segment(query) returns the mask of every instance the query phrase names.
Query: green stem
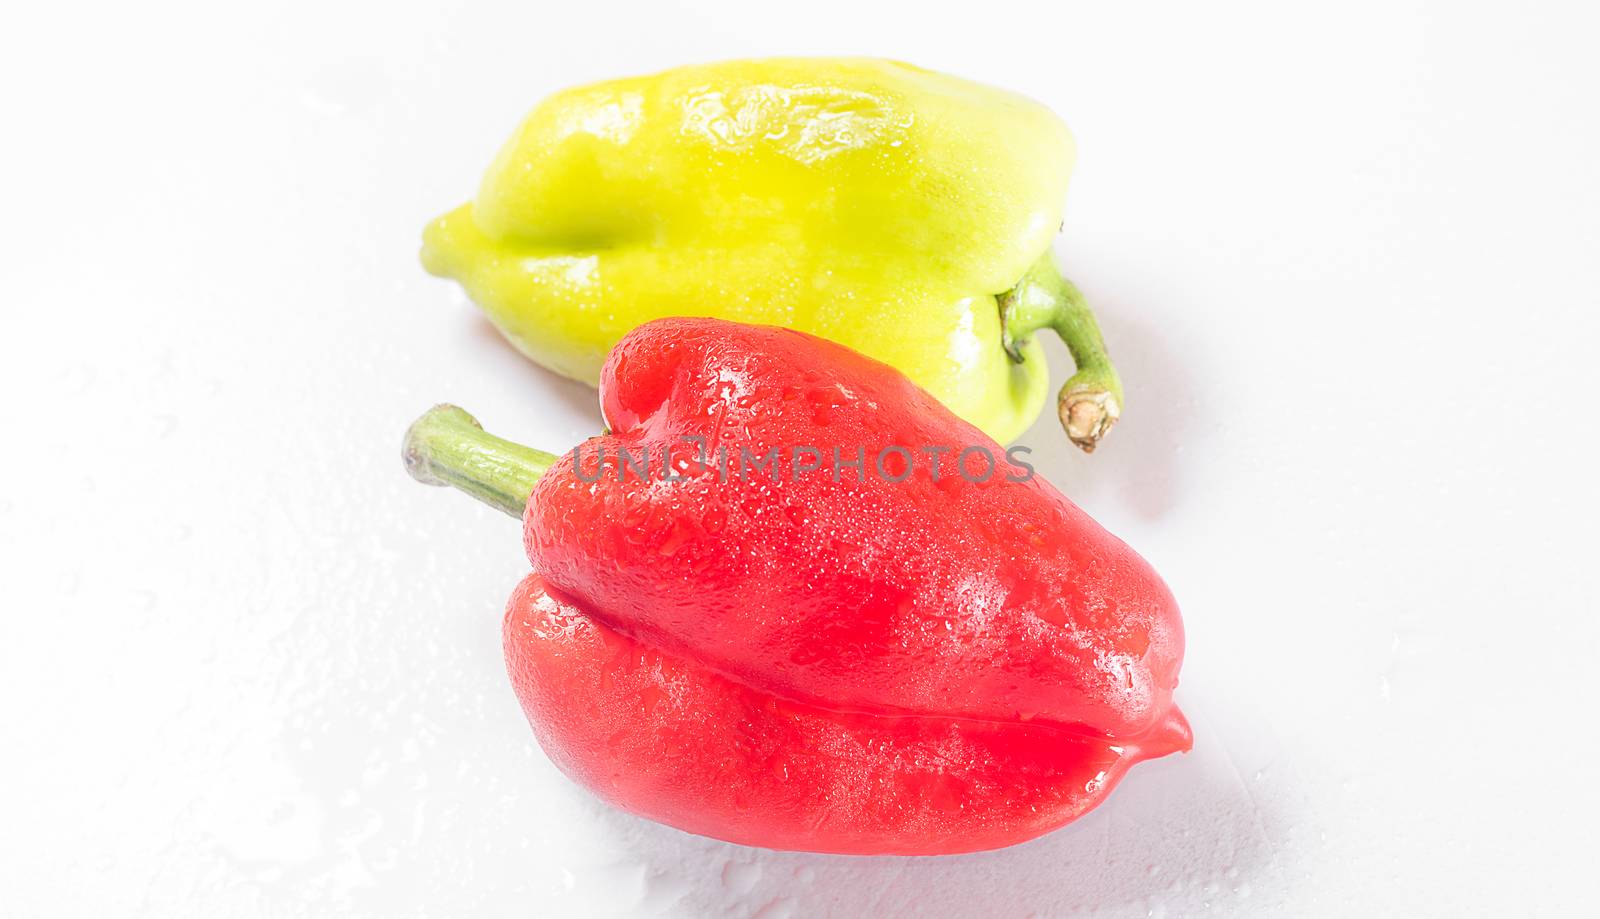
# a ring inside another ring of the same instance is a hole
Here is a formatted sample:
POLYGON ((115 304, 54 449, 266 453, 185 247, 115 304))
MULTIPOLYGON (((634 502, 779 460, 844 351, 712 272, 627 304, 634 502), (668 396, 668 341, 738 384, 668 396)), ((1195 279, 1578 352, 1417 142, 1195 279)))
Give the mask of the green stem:
POLYGON ((535 483, 558 458, 554 455, 510 442, 486 433, 476 419, 459 407, 442 403, 427 411, 408 429, 403 446, 403 458, 408 472, 419 482, 439 486, 452 486, 520 520, 535 483))
POLYGON ((1014 288, 999 296, 1004 347, 1014 362, 1023 362, 1022 349, 1033 334, 1044 327, 1055 330, 1065 342, 1077 369, 1061 390, 1058 400, 1058 415, 1070 439, 1086 452, 1092 452, 1119 417, 1124 401, 1121 381, 1110 359, 1095 317, 1077 287, 1059 273, 1053 251, 1047 251, 1028 271, 1014 288))

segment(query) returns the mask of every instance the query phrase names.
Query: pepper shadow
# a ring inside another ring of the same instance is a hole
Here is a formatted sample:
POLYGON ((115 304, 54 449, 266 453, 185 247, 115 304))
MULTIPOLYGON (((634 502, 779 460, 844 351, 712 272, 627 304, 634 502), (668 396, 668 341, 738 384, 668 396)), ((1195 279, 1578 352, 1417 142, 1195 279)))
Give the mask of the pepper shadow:
POLYGON ((1277 811, 1256 797, 1219 733, 1204 718, 1196 723, 1199 740, 1193 752, 1137 766, 1101 807, 1061 830, 1015 847, 967 855, 924 857, 852 857, 754 849, 693 836, 599 805, 594 816, 605 822, 617 857, 610 870, 629 864, 642 871, 647 889, 639 898, 662 915, 927 917, 932 916, 1050 916, 1092 911, 1101 916, 1193 915, 1254 899, 1257 908, 1286 882, 1273 859, 1274 841, 1287 833, 1277 811))
POLYGON ((549 408, 552 402, 567 431, 578 439, 598 433, 603 425, 596 390, 587 384, 562 376, 536 363, 516 349, 486 317, 475 315, 462 324, 464 341, 463 349, 478 358, 480 374, 501 384, 508 380, 519 395, 518 404, 539 406, 540 422, 551 422, 549 408), (537 399, 531 403, 527 395, 536 395, 537 399))

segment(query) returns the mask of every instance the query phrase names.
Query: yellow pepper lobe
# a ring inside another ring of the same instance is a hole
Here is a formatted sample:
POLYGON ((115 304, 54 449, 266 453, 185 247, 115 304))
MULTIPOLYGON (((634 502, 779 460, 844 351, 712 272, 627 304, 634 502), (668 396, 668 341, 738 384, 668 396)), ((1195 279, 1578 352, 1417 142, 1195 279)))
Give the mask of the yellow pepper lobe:
POLYGON ((1007 356, 997 295, 1010 291, 1051 250, 1074 157, 1072 137, 1051 111, 1021 96, 895 62, 866 59, 778 59, 710 64, 565 90, 539 103, 492 162, 474 201, 432 222, 424 233, 423 262, 430 272, 456 279, 519 350, 556 372, 593 384, 610 346, 642 322, 666 316, 703 316, 787 326, 835 340, 900 369, 964 418, 1004 443, 1031 425, 1045 401, 1048 375, 1040 345, 1028 339, 1013 344, 1020 361, 1007 356))

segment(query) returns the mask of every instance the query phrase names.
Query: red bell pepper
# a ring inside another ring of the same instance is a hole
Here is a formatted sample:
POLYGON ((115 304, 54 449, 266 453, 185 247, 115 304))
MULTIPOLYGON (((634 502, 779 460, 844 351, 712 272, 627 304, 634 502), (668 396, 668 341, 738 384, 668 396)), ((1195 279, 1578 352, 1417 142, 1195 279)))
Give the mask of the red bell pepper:
POLYGON ((545 750, 567 774, 619 807, 697 833, 750 845, 841 853, 941 854, 1008 846, 1061 826, 1099 803, 1134 762, 1190 748, 1190 729, 1173 702, 1184 636, 1175 601, 1149 565, 1049 485, 892 368, 829 342, 789 330, 699 319, 671 319, 640 326, 613 349, 599 387, 608 432, 559 459, 488 435, 461 409, 441 405, 414 424, 405 444, 408 468, 422 481, 459 487, 521 518, 533 572, 513 594, 503 625, 507 661, 514 687, 545 750))

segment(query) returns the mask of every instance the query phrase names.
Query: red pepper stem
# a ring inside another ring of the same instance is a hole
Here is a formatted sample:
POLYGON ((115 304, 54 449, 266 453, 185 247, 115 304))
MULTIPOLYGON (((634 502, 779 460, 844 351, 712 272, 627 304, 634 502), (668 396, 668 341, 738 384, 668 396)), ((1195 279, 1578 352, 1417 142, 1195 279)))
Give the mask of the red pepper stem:
POLYGON ((1053 251, 1047 251, 1028 271, 1015 287, 998 297, 1004 347, 1015 362, 1023 361, 1022 349, 1034 332, 1049 327, 1062 337, 1076 365, 1076 372, 1065 384, 1058 397, 1058 415, 1070 439, 1086 452, 1092 452, 1119 417, 1124 401, 1122 383, 1110 359, 1096 319, 1079 289, 1061 275, 1053 251))
POLYGON ((403 447, 403 457, 407 470, 414 479, 425 484, 453 487, 516 518, 521 518, 535 483, 559 457, 487 434, 476 419, 458 406, 441 404, 427 411, 407 431, 403 447))

